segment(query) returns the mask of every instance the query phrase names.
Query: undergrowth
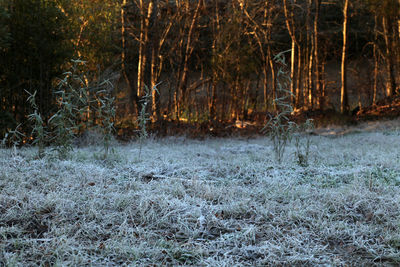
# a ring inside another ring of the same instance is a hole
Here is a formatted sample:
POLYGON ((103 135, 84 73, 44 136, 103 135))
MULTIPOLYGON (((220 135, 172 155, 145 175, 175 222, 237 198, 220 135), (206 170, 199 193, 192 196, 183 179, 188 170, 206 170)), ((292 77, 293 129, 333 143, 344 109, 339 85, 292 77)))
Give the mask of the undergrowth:
MULTIPOLYGON (((47 119, 42 116, 36 102, 37 92, 28 92, 29 96, 27 100, 32 109, 32 113, 27 116, 32 128, 30 135, 33 145, 37 146, 37 157, 42 159, 45 155, 45 148, 51 146, 52 150, 47 153, 52 157, 52 151, 56 152, 58 158, 65 159, 74 148, 74 141, 86 131, 97 130, 102 133, 103 153, 100 158, 106 159, 112 150, 110 146, 113 138, 115 115, 114 97, 112 97, 113 87, 113 83, 107 79, 100 81, 96 81, 93 86, 87 79, 88 74, 85 70, 85 62, 80 60, 72 60, 71 70, 64 73, 63 78, 59 81, 57 89, 54 93, 56 101, 56 111, 47 119)), ((21 127, 21 123, 16 129, 7 133, 2 141, 3 146, 10 145, 14 147, 20 145, 24 136, 19 130, 21 127)))

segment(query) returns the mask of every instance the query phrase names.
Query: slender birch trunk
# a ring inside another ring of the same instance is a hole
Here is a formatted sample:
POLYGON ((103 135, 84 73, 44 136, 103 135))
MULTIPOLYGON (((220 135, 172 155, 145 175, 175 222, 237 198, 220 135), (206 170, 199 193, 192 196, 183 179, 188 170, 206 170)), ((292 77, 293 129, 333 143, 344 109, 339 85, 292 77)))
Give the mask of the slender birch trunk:
MULTIPOLYGON (((287 0, 283 0, 284 8, 285 20, 288 31, 291 38, 291 68, 290 79, 291 79, 290 83, 291 101, 292 105, 295 105, 295 63, 296 41, 294 20, 293 7, 292 7, 290 11, 289 11, 287 3, 287 0)), ((294 3, 296 3, 296 0, 294 0, 294 3)))
POLYGON ((385 42, 386 57, 387 77, 387 96, 391 97, 395 94, 396 86, 395 76, 394 59, 392 41, 391 35, 392 31, 392 23, 391 19, 385 16, 384 16, 382 20, 384 38, 385 42))
POLYGON ((349 107, 348 101, 347 80, 347 63, 346 59, 347 45, 347 37, 348 15, 348 10, 349 0, 345 0, 344 4, 343 13, 344 18, 343 25, 343 41, 342 52, 341 73, 341 113, 343 114, 348 113, 349 107))

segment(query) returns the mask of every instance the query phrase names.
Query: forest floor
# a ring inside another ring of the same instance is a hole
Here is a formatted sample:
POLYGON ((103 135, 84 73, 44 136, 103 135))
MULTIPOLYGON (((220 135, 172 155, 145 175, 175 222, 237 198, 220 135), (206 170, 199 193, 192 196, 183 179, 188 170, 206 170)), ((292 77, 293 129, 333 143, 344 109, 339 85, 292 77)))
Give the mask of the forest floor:
POLYGON ((18 150, 0 150, 0 266, 117 266, 121 265, 140 266, 180 265, 211 266, 303 266, 322 265, 327 266, 400 265, 400 132, 397 120, 383 124, 358 126, 352 130, 336 128, 318 130, 315 135, 303 135, 300 140, 304 143, 308 137, 312 141, 308 166, 299 166, 294 155, 296 148, 294 144, 289 145, 282 163, 278 165, 273 156, 271 141, 267 137, 249 138, 213 138, 200 140, 172 137, 146 141, 139 156, 139 144, 135 142, 114 146, 114 153, 106 160, 99 160, 100 148, 95 146, 76 148, 67 160, 60 160, 47 156, 42 159, 35 159, 35 148, 22 148, 18 150))

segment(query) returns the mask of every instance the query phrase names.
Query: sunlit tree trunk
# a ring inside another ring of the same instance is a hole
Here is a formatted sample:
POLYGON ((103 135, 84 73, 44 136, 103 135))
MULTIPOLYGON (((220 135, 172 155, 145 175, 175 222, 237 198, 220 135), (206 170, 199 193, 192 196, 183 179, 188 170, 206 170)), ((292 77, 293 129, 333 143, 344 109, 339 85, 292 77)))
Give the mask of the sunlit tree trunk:
POLYGON ((156 87, 162 66, 162 61, 159 60, 160 54, 160 43, 159 32, 156 30, 160 31, 159 27, 156 27, 156 23, 159 3, 159 0, 154 0, 153 3, 154 7, 153 8, 152 14, 150 18, 149 29, 149 43, 148 47, 149 51, 149 56, 151 55, 150 77, 148 82, 151 89, 152 99, 151 108, 152 106, 152 121, 155 122, 160 119, 160 100, 159 88, 156 87))
MULTIPOLYGON (((396 45, 397 49, 397 73, 399 73, 400 71, 400 12, 397 15, 397 41, 396 45)), ((398 74, 397 77, 398 77, 397 92, 400 93, 400 74, 398 74)), ((400 10, 400 0, 398 0, 398 4, 397 8, 400 10)))
MULTIPOLYGON (((271 73, 271 77, 272 89, 271 87, 272 95, 272 99, 275 100, 277 97, 277 82, 273 59, 271 49, 272 48, 268 47, 268 54, 269 64, 271 73)), ((277 101, 273 101, 273 108, 276 113, 277 110, 277 106, 276 102, 277 101)))
POLYGON ((297 65, 298 65, 297 69, 296 84, 297 84, 296 89, 296 108, 300 108, 301 102, 300 104, 301 90, 302 75, 302 71, 301 69, 303 64, 302 61, 302 50, 300 45, 298 46, 297 47, 297 65))
POLYGON ((314 50, 315 48, 314 43, 314 39, 312 31, 311 10, 312 4, 312 0, 308 0, 307 3, 307 15, 306 19, 307 39, 307 51, 306 56, 307 54, 308 58, 307 64, 308 62, 307 71, 307 82, 308 104, 308 108, 313 110, 315 94, 314 89, 314 50))
MULTIPOLYGON (((186 44, 184 55, 184 59, 183 63, 182 72, 180 76, 180 79, 179 84, 177 89, 180 95, 179 103, 178 104, 180 108, 186 104, 187 96, 187 85, 189 69, 189 59, 191 56, 194 49, 193 42, 194 44, 193 36, 197 22, 201 6, 202 6, 202 1, 199 0, 196 9, 192 18, 188 33, 187 35, 186 44)), ((190 3, 188 2, 187 4, 189 10, 190 3)), ((181 113, 182 110, 177 111, 181 113)))
MULTIPOLYGON (((217 102, 216 99, 216 93, 218 82, 218 71, 216 67, 213 68, 212 77, 212 81, 210 84, 210 90, 208 102, 209 107, 208 110, 211 122, 212 121, 217 120, 216 107, 217 102)), ((218 35, 221 29, 219 12, 218 3, 217 1, 214 1, 214 6, 213 8, 214 12, 212 28, 213 29, 213 33, 212 56, 216 58, 212 61, 216 60, 217 54, 217 41, 218 35)), ((213 63, 216 64, 215 62, 213 63)))
POLYGON ((140 23, 139 44, 138 62, 137 75, 137 81, 136 94, 137 98, 141 96, 142 94, 143 80, 144 66, 146 61, 145 59, 144 50, 145 46, 146 30, 146 22, 145 5, 143 1, 144 0, 139 0, 139 6, 138 6, 140 14, 140 23))
POLYGON ((373 91, 373 95, 372 104, 375 105, 376 105, 377 99, 377 92, 378 72, 378 61, 379 63, 378 56, 377 46, 378 38, 378 31, 377 26, 378 22, 378 18, 377 14, 375 14, 374 19, 375 24, 374 29, 374 42, 373 47, 374 67, 374 74, 373 91))
POLYGON ((348 101, 347 82, 347 63, 346 59, 347 45, 347 37, 348 15, 348 10, 349 0, 344 0, 343 14, 344 18, 343 25, 343 40, 342 51, 341 72, 341 113, 343 114, 348 113, 349 107, 348 101))
MULTIPOLYGON (((290 83, 291 101, 292 105, 295 105, 295 74, 295 67, 296 39, 295 32, 296 30, 294 22, 293 6, 292 5, 290 12, 287 4, 287 0, 283 0, 284 6, 284 10, 286 25, 289 32, 289 34, 291 38, 291 66, 290 79, 291 79, 290 83)), ((294 3, 296 3, 296 0, 294 0, 294 3)))
POLYGON ((392 42, 393 42, 392 37, 392 23, 391 19, 385 16, 384 16, 382 20, 384 38, 385 42, 386 55, 386 63, 388 79, 387 84, 387 95, 392 97, 395 93, 396 85, 395 76, 394 71, 395 73, 394 60, 394 54, 392 42))
POLYGON ((321 75, 320 71, 321 65, 320 67, 319 52, 319 33, 318 29, 319 15, 321 0, 315 0, 315 8, 314 29, 314 48, 315 70, 315 87, 317 95, 317 107, 318 109, 322 109, 324 105, 324 100, 323 95, 321 91, 321 75))
MULTIPOLYGON (((400 69, 400 11, 397 15, 397 41, 396 45, 397 49, 397 74, 398 72, 397 78, 398 76, 397 92, 400 93, 400 73, 399 75, 400 69)), ((397 7, 399 11, 400 9, 400 0, 398 0, 398 4, 397 7)))
POLYGON ((126 27, 127 27, 126 22, 126 16, 127 0, 123 0, 121 7, 121 43, 122 47, 121 52, 121 70, 122 76, 123 76, 130 95, 130 99, 129 104, 131 108, 138 103, 136 91, 134 91, 129 77, 127 65, 127 43, 126 36, 127 38, 126 27))

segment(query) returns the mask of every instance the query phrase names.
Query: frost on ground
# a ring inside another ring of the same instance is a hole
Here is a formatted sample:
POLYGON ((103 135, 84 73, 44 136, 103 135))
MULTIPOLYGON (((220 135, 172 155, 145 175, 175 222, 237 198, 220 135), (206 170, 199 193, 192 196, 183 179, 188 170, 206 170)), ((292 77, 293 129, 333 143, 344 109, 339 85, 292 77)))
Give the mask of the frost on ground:
POLYGON ((99 148, 93 147, 76 149, 68 160, 44 159, 38 160, 34 158, 35 149, 21 149, 15 154, 8 150, 0 150, 0 266, 7 266, 89 266, 106 266, 125 265, 134 266, 185 265, 208 266, 262 266, 269 265, 298 266, 322 265, 327 266, 400 265, 400 136, 397 131, 375 132, 349 134, 336 138, 313 136, 309 167, 298 166, 294 157, 295 146, 289 146, 283 165, 275 164, 270 141, 266 138, 246 139, 213 139, 202 141, 169 138, 145 143, 139 161, 137 143, 115 147, 115 154, 105 161, 98 160, 99 148))

